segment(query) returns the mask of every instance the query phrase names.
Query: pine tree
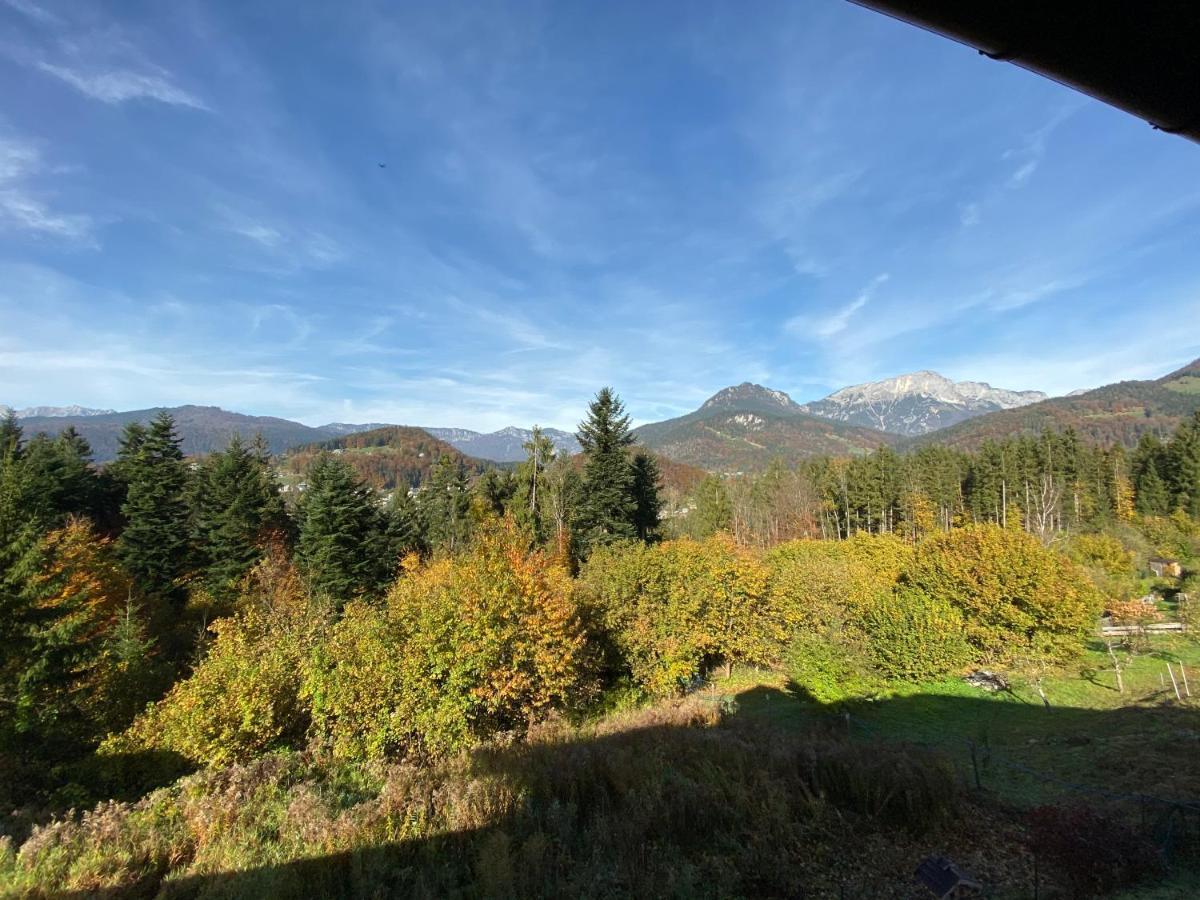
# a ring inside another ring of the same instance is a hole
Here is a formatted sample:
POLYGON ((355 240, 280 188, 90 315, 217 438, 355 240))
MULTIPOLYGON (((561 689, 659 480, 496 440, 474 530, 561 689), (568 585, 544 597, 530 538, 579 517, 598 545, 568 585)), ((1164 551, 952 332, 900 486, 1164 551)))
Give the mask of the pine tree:
POLYGON ((630 431, 630 419, 625 413, 623 405, 611 388, 606 387, 601 389, 589 406, 588 417, 580 426, 577 437, 585 455, 584 490, 579 512, 579 539, 586 556, 592 548, 618 540, 634 538, 638 532, 634 523, 636 503, 633 493, 633 475, 629 450, 634 438, 630 431))
POLYGON ((395 489, 387 505, 385 530, 389 556, 393 559, 400 559, 411 553, 426 553, 429 547, 422 527, 420 511, 403 483, 395 489))
POLYGON ((100 492, 98 477, 91 464, 91 448, 73 427, 69 427, 53 440, 44 434, 38 434, 23 448, 20 462, 30 483, 30 514, 36 516, 44 530, 61 525, 69 515, 84 515, 95 518, 100 492))
POLYGON ((431 548, 453 551, 466 545, 470 531, 470 494, 465 467, 460 459, 447 455, 439 458, 433 469, 429 483, 418 493, 418 504, 421 515, 422 528, 431 548))
POLYGON ((1172 507, 1183 511, 1192 517, 1200 518, 1200 411, 1179 425, 1166 448, 1168 488, 1172 507))
POLYGON ((164 412, 156 416, 148 429, 127 428, 118 460, 118 469, 126 484, 126 496, 121 508, 125 526, 118 543, 121 560, 142 595, 181 603, 185 596, 179 579, 189 570, 189 517, 185 496, 188 474, 172 417, 164 412))
POLYGON ((688 517, 696 524, 692 533, 698 537, 705 538, 730 529, 732 524, 733 508, 726 488, 718 476, 710 474, 701 481, 695 492, 695 508, 688 517))
POLYGON ((23 430, 13 410, 9 408, 0 419, 0 465, 8 458, 15 462, 21 456, 23 430))
POLYGON ((299 509, 299 532, 296 554, 298 565, 315 592, 340 604, 358 596, 377 594, 388 582, 399 561, 390 558, 387 551, 385 516, 372 490, 359 479, 352 467, 327 453, 318 458, 308 473, 308 486, 299 509))
POLYGON ((192 484, 191 498, 193 538, 208 588, 219 598, 231 596, 240 580, 262 557, 265 544, 269 537, 286 533, 287 521, 283 503, 264 448, 254 449, 245 446, 236 433, 225 450, 211 455, 200 468, 192 484))
POLYGON ((632 490, 635 504, 633 518, 633 523, 639 539, 648 543, 658 539, 661 520, 662 504, 659 491, 661 479, 660 469, 657 462, 653 456, 643 451, 634 454, 632 462, 632 490))

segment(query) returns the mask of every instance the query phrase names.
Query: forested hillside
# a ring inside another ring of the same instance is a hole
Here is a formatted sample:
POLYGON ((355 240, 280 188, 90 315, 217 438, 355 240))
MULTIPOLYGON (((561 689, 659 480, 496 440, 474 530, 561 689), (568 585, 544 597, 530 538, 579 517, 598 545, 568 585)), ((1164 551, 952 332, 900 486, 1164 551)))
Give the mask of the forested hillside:
POLYGON ((860 453, 894 442, 896 437, 872 429, 856 427, 806 414, 785 394, 755 385, 746 384, 720 392, 695 411, 682 417, 641 426, 633 433, 645 446, 674 460, 714 472, 759 472, 775 459, 791 466, 801 459, 821 455, 848 455, 860 453))
POLYGON ((377 490, 391 490, 401 486, 406 490, 428 481, 435 466, 443 458, 448 459, 466 475, 478 475, 488 468, 488 463, 468 457, 449 444, 432 436, 422 429, 402 426, 387 426, 370 431, 359 432, 294 449, 283 456, 280 463, 282 470, 301 477, 322 453, 334 452, 341 456, 343 462, 351 466, 359 477, 377 490))
POLYGON ((130 423, 146 424, 165 411, 171 415, 177 432, 182 436, 181 447, 186 456, 202 455, 224 448, 235 434, 248 443, 261 435, 271 453, 280 453, 290 448, 327 439, 328 433, 282 418, 245 415, 210 406, 189 406, 154 408, 96 415, 72 416, 33 417, 22 419, 21 424, 26 433, 31 435, 41 432, 54 436, 70 427, 87 441, 97 462, 109 462, 117 457, 123 432, 130 423))
POLYGON ((1182 421, 1200 408, 1200 392, 1195 388, 1200 360, 1180 370, 1155 381, 1131 381, 1108 385, 1079 395, 1056 398, 1015 409, 998 411, 913 439, 916 446, 935 444, 962 449, 977 449, 985 440, 1020 435, 1035 435, 1044 430, 1063 431, 1070 428, 1084 441, 1101 447, 1115 443, 1131 449, 1145 433, 1164 437, 1182 421))

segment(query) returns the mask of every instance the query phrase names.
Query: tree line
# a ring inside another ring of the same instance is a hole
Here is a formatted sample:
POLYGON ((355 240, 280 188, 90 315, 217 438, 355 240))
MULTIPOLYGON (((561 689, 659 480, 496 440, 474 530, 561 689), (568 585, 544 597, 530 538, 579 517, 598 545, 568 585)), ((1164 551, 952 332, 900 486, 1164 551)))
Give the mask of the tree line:
POLYGON ((550 712, 582 714, 623 691, 650 697, 681 692, 710 669, 742 662, 788 666, 810 690, 934 677, 970 664, 1053 665, 1078 652, 1115 584, 1134 583, 1131 556, 1110 541, 1073 542, 1064 556, 1046 537, 1174 509, 1171 527, 1194 547, 1195 456, 1200 417, 1162 444, 1145 443, 1132 457, 1082 446, 1070 433, 996 443, 970 455, 933 448, 903 458, 890 453, 772 468, 756 479, 704 480, 687 515, 664 519, 656 460, 635 447, 621 400, 608 388, 599 391, 578 431, 582 454, 566 458, 535 428, 522 465, 470 478, 459 459, 440 458, 419 491, 396 490, 386 503, 335 453, 314 459, 300 501, 288 507, 263 443, 234 440, 202 460, 185 460, 169 415, 126 428, 117 460, 98 469, 78 433, 26 438, 11 415, 0 424, 0 768, 11 791, 61 788, 58 764, 168 752, 195 763, 216 764, 300 744, 348 758, 442 754, 502 731, 517 731, 550 712), (673 539, 689 528, 701 539, 673 539))
POLYGON ((0 421, 0 717, 0 767, 68 756, 129 723, 131 717, 204 658, 214 637, 209 625, 235 612, 249 574, 269 556, 291 559, 305 590, 335 611, 356 599, 378 599, 401 572, 401 560, 461 553, 485 521, 508 516, 532 546, 546 545, 569 568, 604 544, 630 539, 655 540, 659 529, 658 471, 652 457, 633 451, 628 419, 618 397, 607 388, 599 392, 580 427, 583 465, 559 455, 538 428, 528 445, 529 459, 513 472, 490 471, 471 482, 461 460, 444 456, 435 463, 429 482, 413 494, 397 489, 386 504, 338 455, 318 455, 307 473, 307 488, 295 506, 286 505, 265 443, 233 437, 226 448, 199 460, 186 460, 170 414, 125 427, 116 460, 102 469, 93 465, 87 442, 71 427, 53 439, 40 433, 27 440, 12 413, 0 421))
POLYGON ((1131 455, 1120 446, 1094 447, 1080 441, 1073 430, 987 441, 974 453, 930 445, 904 455, 886 447, 858 457, 812 459, 790 469, 777 462, 759 476, 726 478, 710 475, 697 487, 688 515, 676 521, 675 533, 702 537, 729 530, 740 543, 764 546, 799 537, 843 539, 857 533, 895 533, 913 541, 929 533, 971 523, 990 523, 1006 527, 1015 525, 1048 543, 1060 534, 1094 530, 1142 516, 1164 516, 1177 513, 1200 520, 1200 413, 1181 423, 1166 442, 1146 434, 1131 455))

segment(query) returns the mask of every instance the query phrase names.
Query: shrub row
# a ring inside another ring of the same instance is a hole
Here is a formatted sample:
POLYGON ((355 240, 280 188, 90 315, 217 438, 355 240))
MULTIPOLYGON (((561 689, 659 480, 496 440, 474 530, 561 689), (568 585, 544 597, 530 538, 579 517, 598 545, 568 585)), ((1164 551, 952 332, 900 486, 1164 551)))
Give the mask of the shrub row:
POLYGON ((209 653, 191 675, 104 747, 109 752, 167 750, 209 766, 247 760, 275 748, 308 745, 339 760, 444 755, 504 732, 521 732, 550 712, 584 713, 604 688, 631 682, 644 697, 680 694, 716 665, 787 663, 797 681, 822 701, 877 688, 886 681, 926 679, 976 663, 1058 662, 1077 652, 1100 610, 1099 596, 1076 565, 1021 532, 980 525, 930 537, 915 548, 891 536, 859 536, 843 542, 795 542, 759 555, 722 538, 611 546, 596 551, 577 579, 529 544, 512 524, 495 523, 464 553, 422 564, 412 559, 382 602, 351 602, 339 615, 314 604, 286 560, 270 556, 250 575, 236 616, 216 623, 209 653))

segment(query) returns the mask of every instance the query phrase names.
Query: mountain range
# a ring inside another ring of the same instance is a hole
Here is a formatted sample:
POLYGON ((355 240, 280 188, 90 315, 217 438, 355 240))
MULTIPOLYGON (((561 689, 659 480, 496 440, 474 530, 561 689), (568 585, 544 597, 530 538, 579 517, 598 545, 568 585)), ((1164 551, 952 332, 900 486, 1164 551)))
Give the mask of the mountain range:
MULTIPOLYGON (((95 409, 74 405, 62 407, 40 406, 12 410, 18 419, 61 417, 85 417, 114 414, 116 410, 106 409, 95 409)), ((0 415, 6 414, 10 408, 0 405, 0 415)))
MULTIPOLYGON (((933 443, 970 450, 989 439, 1072 427, 1084 441, 1133 446, 1144 432, 1165 434, 1200 408, 1200 364, 1200 359, 1156 380, 1122 382, 1051 399, 1036 391, 1010 391, 978 382, 954 382, 928 370, 841 389, 823 399, 800 405, 784 392, 748 382, 720 390, 689 414, 635 428, 637 440, 663 458, 683 466, 685 471, 746 472, 760 470, 776 457, 786 463, 817 455, 854 455, 888 444, 899 449, 933 443)), ((530 430, 512 427, 489 433, 453 428, 418 428, 398 425, 335 423, 314 427, 281 418, 245 415, 209 406, 183 406, 166 409, 174 416, 185 454, 198 455, 222 448, 235 433, 250 441, 259 433, 274 454, 303 447, 383 452, 378 448, 389 446, 391 481, 420 478, 436 456, 452 451, 473 467, 486 461, 507 463, 523 459, 530 430)), ((88 440, 99 463, 115 458, 125 424, 149 420, 163 408, 116 412, 75 407, 36 407, 18 412, 25 434, 56 433, 71 425, 88 440)), ((559 450, 578 452, 578 442, 568 431, 543 429, 559 450)))
POLYGON ((818 416, 907 436, 921 435, 994 411, 1016 408, 1046 400, 1047 395, 1039 391, 1016 391, 994 388, 986 383, 966 381, 956 382, 930 371, 921 371, 885 380, 844 388, 821 400, 804 405, 803 410, 818 416))
POLYGON ((810 414, 783 392, 747 382, 718 392, 693 412, 680 417, 635 428, 634 434, 641 443, 667 457, 711 471, 730 473, 760 470, 776 457, 789 464, 802 458, 820 455, 843 455, 861 453, 895 441, 895 436, 872 429, 846 424, 810 414))
MULTIPOLYGON (((527 455, 524 446, 532 437, 532 430, 510 426, 491 433, 481 433, 466 429, 426 427, 425 431, 467 455, 498 462, 517 462, 525 459, 527 455)), ((579 453, 580 447, 575 435, 558 429, 544 427, 543 433, 559 452, 579 453)))

